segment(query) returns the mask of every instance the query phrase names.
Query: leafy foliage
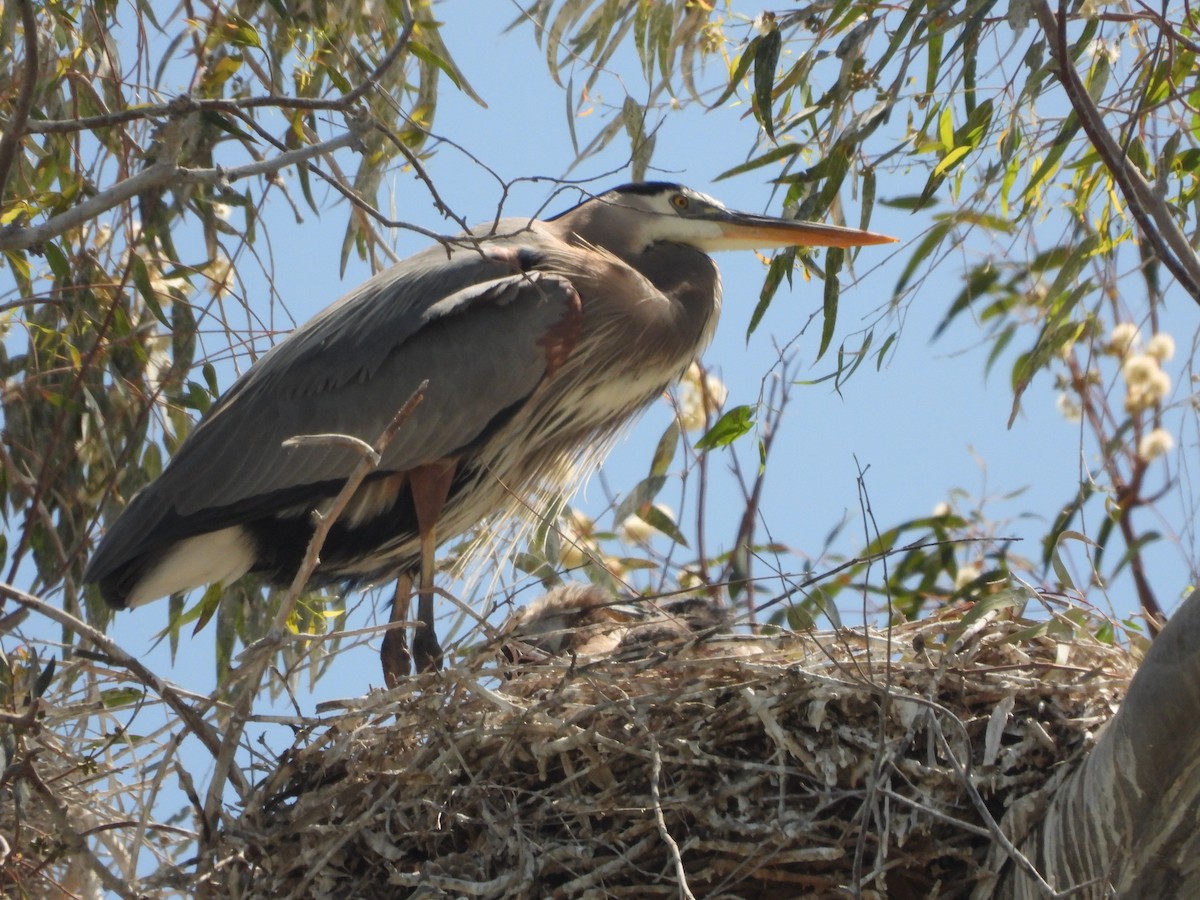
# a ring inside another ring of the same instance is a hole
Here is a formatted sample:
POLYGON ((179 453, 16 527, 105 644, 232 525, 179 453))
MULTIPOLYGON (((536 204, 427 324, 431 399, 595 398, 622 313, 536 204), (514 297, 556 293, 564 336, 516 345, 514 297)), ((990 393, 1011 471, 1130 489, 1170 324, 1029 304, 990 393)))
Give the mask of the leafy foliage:
MULTIPOLYGON (((312 182, 319 178, 353 201, 342 253, 374 253, 382 173, 399 162, 418 167, 443 78, 475 97, 444 45, 428 5, 399 1, 371 7, 350 3, 184 8, 160 22, 150 4, 50 4, 36 10, 43 27, 35 45, 11 7, 4 17, 0 67, 15 76, 26 62, 37 68, 36 90, 25 98, 19 77, 0 82, 0 101, 10 119, 26 117, 24 138, 5 171, 0 246, 16 290, 3 319, 4 514, 16 538, 5 549, 10 581, 21 571, 33 590, 64 589, 67 606, 103 623, 107 614, 96 596, 81 596, 78 585, 91 530, 150 480, 220 390, 218 370, 254 357, 265 320, 252 318, 251 342, 234 314, 266 315, 239 296, 239 266, 249 264, 261 235, 258 212, 266 202, 296 202, 275 172, 296 163, 304 203, 317 211, 312 182), (345 172, 335 151, 356 145, 357 169, 345 172), (136 42, 114 37, 134 22, 143 28, 136 42), (349 124, 329 134, 332 113, 341 113, 349 124), (172 93, 180 83, 192 85, 187 94, 172 93)), ((258 590, 249 584, 230 598, 226 613, 241 609, 219 632, 220 656, 228 661, 235 638, 253 639, 261 626, 243 615, 258 590)), ((322 624, 324 604, 317 602, 299 628, 322 624)))
MULTIPOLYGON (((860 537, 847 553, 848 518, 832 524, 824 547, 806 556, 766 530, 758 512, 774 483, 772 443, 798 379, 785 352, 757 402, 733 401, 702 367, 690 372, 640 481, 612 490, 609 509, 590 518, 558 501, 514 562, 546 585, 571 575, 626 593, 704 592, 736 606, 744 627, 802 629, 855 612, 859 620, 888 621, 962 603, 963 625, 1024 604, 1023 578, 1079 594, 1129 573, 1153 633, 1163 591, 1143 559, 1152 544, 1186 540, 1197 516, 1187 462, 1198 436, 1192 360, 1172 364, 1176 343, 1163 324, 1166 305, 1200 301, 1200 144, 1197 18, 1191 5, 1116 11, 1098 4, 995 3, 819 3, 750 17, 735 4, 688 0, 534 0, 512 24, 540 46, 549 76, 562 86, 578 166, 624 140, 633 177, 651 173, 659 124, 683 110, 738 109, 745 123, 745 158, 720 176, 768 179, 788 213, 868 227, 882 215, 906 217, 904 256, 878 315, 845 336, 839 284, 860 274, 855 253, 781 254, 769 263, 751 332, 798 263, 824 282, 820 351, 833 386, 889 362, 909 303, 945 303, 935 339, 978 341, 984 370, 1006 374, 1016 423, 1032 384, 1054 384, 1063 414, 1079 421, 1080 474, 1057 508, 1023 511, 1046 522, 1034 558, 1019 557, 984 497, 955 494, 945 507, 877 524, 863 480, 860 537), (719 477, 731 480, 740 503, 714 512, 707 488, 719 477), (933 274, 953 270, 959 287, 942 295, 926 290, 933 274), (1134 519, 1154 511, 1155 528, 1134 519)), ((17 605, 0 616, 0 747, 6 760, 35 761, 34 737, 71 729, 83 770, 111 751, 121 771, 143 770, 148 749, 171 758, 186 733, 219 763, 202 799, 184 771, 176 772, 199 822, 194 842, 217 830, 226 790, 247 795, 235 758, 270 664, 270 691, 286 691, 301 668, 320 678, 352 616, 343 599, 310 592, 284 617, 278 597, 251 580, 172 602, 164 637, 174 649, 200 628, 214 633, 220 686, 207 698, 184 697, 105 637, 107 610, 79 581, 96 529, 154 477, 229 380, 292 324, 277 297, 251 303, 244 283, 256 265, 270 282, 272 253, 262 213, 269 205, 325 212, 322 196, 346 201, 341 265, 354 253, 379 266, 389 253, 384 227, 420 228, 385 216, 387 175, 411 172, 443 215, 456 221, 424 167, 437 145, 430 133, 446 89, 479 100, 443 40, 437 17, 468 14, 421 0, 184 3, 166 17, 151 3, 14 2, 0 10, 0 257, 6 285, 0 308, 0 566, 0 593, 17 605), (71 654, 37 640, 9 641, 30 614, 55 625, 71 654), (58 689, 71 696, 76 719, 41 723, 38 703, 58 689), (161 702, 171 724, 149 737, 131 727, 138 710, 161 702), (288 639, 257 643, 280 617, 288 639)), ((34 781, 7 768, 0 787, 24 804, 34 781)), ((914 398, 912 430, 920 437, 922 414, 914 398)), ((480 550, 470 537, 449 555, 480 550)), ((161 864, 184 850, 156 848, 161 864)))

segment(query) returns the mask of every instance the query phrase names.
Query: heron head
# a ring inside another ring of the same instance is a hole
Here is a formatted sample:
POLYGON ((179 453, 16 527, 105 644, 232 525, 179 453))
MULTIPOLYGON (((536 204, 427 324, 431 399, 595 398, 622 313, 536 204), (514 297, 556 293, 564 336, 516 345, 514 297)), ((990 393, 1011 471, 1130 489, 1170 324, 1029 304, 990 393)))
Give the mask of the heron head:
POLYGON ((625 256, 640 253, 657 242, 671 242, 694 247, 704 252, 741 249, 764 249, 795 246, 824 246, 845 248, 895 242, 894 238, 852 228, 732 211, 715 199, 685 186, 666 182, 644 182, 624 185, 588 200, 553 219, 587 242, 625 256))

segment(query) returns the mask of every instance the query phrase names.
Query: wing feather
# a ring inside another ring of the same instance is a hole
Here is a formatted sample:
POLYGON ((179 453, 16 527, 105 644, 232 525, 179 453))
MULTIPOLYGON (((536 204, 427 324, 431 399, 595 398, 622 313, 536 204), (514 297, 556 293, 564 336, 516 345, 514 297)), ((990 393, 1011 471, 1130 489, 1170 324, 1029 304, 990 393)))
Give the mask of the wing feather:
POLYGON ((464 452, 502 416, 527 399, 547 373, 546 353, 538 341, 576 308, 580 298, 566 278, 541 272, 513 273, 510 256, 491 257, 473 248, 459 248, 448 258, 443 248, 432 248, 373 278, 289 336, 239 379, 204 418, 157 480, 138 494, 108 532, 89 565, 88 580, 98 580, 135 558, 195 533, 206 532, 279 511, 279 505, 313 502, 306 489, 329 491, 359 462, 354 450, 326 446, 285 448, 282 441, 299 434, 342 433, 373 443, 423 379, 430 381, 423 401, 386 450, 380 469, 394 472, 464 452))

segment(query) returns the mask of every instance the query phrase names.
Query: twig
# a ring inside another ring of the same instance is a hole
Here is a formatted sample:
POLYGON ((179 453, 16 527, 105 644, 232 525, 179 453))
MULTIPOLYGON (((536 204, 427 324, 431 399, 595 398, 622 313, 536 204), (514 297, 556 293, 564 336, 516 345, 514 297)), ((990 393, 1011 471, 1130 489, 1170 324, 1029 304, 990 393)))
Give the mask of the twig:
POLYGON ((650 789, 655 818, 659 833, 670 852, 675 868, 678 880, 679 894, 685 900, 696 900, 687 882, 686 870, 683 863, 679 847, 667 827, 661 804, 660 783, 662 763, 657 739, 651 731, 648 735, 651 751, 651 776, 650 789))
MULTIPOLYGON (((234 755, 250 716, 252 703, 259 689, 262 677, 274 653, 287 639, 287 624, 306 584, 319 563, 319 556, 329 532, 365 478, 376 469, 386 448, 423 399, 428 380, 421 383, 372 446, 356 439, 349 445, 358 447, 364 455, 326 513, 318 520, 302 561, 267 634, 243 651, 239 667, 231 674, 229 683, 236 685, 232 711, 203 809, 204 841, 209 843, 216 834, 212 827, 222 803, 222 787, 228 773, 238 771, 233 766, 234 755)), ((298 436, 302 445, 316 443, 305 436, 298 436)), ((338 435, 339 443, 347 444, 346 436, 338 435)))
POLYGON ((39 64, 37 40, 37 25, 32 0, 17 0, 22 22, 25 49, 24 56, 24 66, 21 87, 12 115, 0 136, 0 205, 4 200, 7 184, 26 125, 33 102, 39 64))

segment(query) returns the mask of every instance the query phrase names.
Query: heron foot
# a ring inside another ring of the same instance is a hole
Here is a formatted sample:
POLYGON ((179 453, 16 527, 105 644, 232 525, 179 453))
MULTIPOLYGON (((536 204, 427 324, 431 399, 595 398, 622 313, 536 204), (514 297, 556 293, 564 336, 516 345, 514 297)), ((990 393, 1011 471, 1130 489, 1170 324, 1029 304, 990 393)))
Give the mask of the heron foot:
POLYGON ((400 681, 411 673, 412 659, 407 642, 405 627, 397 627, 386 632, 383 639, 380 655, 385 686, 390 689, 395 687, 400 681))
POLYGON ((423 624, 417 626, 414 631, 412 651, 418 673, 440 671, 443 665, 443 651, 433 628, 423 624))

